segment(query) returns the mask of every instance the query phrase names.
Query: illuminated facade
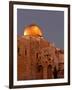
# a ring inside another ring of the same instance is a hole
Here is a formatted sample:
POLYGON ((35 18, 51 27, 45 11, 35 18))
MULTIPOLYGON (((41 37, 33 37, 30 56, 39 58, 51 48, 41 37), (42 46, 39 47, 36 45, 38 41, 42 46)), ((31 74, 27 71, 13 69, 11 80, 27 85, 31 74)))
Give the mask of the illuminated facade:
MULTIPOLYGON (((49 42, 43 37, 41 32, 40 31, 40 30, 36 32, 34 31, 32 31, 33 29, 31 31, 31 32, 26 30, 24 34, 24 36, 20 37, 18 37, 18 52, 17 50, 18 57, 17 64, 18 80, 30 80, 41 79, 45 79, 60 78, 64 78, 64 51, 57 48, 52 44, 49 42), (32 34, 30 33, 32 32, 32 34)), ((35 28, 38 29, 37 27, 33 27, 34 29, 35 30, 35 28)), ((29 28, 28 29, 29 31, 29 28)))

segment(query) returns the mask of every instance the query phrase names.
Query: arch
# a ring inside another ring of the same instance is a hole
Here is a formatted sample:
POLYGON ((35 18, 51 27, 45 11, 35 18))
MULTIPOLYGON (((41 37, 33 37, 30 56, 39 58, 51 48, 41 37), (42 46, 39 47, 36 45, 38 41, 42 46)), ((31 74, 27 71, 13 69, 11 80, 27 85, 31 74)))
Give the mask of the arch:
POLYGON ((52 79, 53 74, 52 69, 52 65, 48 65, 47 70, 47 77, 48 79, 52 79))
POLYGON ((57 77, 57 70, 55 65, 53 75, 56 80, 57 77))
POLYGON ((43 79, 43 66, 41 65, 37 65, 37 79, 43 79))
POLYGON ((20 56, 20 47, 18 47, 17 50, 18 56, 20 56))

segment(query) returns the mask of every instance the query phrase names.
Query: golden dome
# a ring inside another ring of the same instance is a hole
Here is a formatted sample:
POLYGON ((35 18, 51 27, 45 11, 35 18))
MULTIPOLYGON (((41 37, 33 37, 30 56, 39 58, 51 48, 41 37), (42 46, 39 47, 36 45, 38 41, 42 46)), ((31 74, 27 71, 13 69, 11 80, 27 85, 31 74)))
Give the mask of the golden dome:
POLYGON ((42 36, 41 28, 37 25, 35 24, 31 24, 33 25, 30 25, 26 27, 25 26, 24 33, 24 37, 25 35, 34 36, 42 36))

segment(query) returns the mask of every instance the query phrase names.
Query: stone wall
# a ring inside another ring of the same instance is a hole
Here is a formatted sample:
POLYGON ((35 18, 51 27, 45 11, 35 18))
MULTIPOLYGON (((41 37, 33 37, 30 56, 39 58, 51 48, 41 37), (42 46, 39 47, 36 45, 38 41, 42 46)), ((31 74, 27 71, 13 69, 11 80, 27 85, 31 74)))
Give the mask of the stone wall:
POLYGON ((18 80, 30 80, 34 79, 32 80, 39 79, 46 79, 59 78, 63 78, 64 76, 64 52, 62 50, 58 49, 52 44, 50 43, 42 37, 34 37, 25 36, 18 38, 18 52, 17 50, 18 55, 17 64, 18 80))

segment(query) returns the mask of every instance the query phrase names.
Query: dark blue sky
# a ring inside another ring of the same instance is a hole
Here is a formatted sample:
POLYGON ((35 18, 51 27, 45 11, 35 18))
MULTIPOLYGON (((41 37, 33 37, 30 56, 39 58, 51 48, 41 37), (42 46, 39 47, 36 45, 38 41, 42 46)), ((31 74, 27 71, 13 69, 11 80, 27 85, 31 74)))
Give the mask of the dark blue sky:
POLYGON ((42 29, 43 34, 46 39, 51 42, 55 43, 55 46, 63 49, 64 47, 64 12, 62 11, 57 11, 43 10, 35 10, 21 9, 17 9, 17 32, 18 36, 22 36, 24 31, 23 31, 25 26, 29 25, 34 23, 40 26, 42 29))

